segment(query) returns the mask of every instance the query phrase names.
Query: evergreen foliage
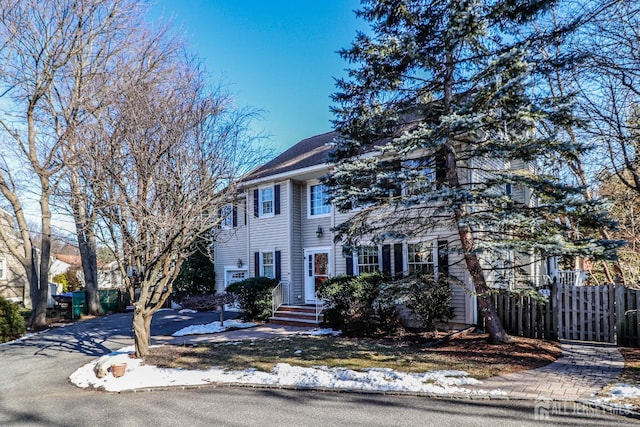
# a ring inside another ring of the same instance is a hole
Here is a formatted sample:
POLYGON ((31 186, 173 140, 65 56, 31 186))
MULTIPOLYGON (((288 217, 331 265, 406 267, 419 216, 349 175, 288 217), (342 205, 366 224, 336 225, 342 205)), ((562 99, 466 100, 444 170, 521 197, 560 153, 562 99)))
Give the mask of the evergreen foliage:
POLYGON ((276 279, 265 277, 252 277, 229 285, 226 290, 228 294, 233 294, 242 312, 242 317, 248 321, 266 321, 270 317, 272 308, 272 291, 277 285, 279 281, 276 279))
POLYGON ((22 334, 26 333, 26 330, 23 317, 21 316, 19 306, 0 296, 0 343, 10 341, 20 337, 22 334))
MULTIPOLYGON (((574 23, 548 30, 536 23, 558 1, 420 0, 364 0, 357 14, 371 25, 371 32, 358 34, 351 47, 340 52, 353 66, 348 77, 337 81, 338 92, 334 94, 334 125, 340 134, 330 159, 336 166, 326 179, 333 202, 341 212, 359 208, 351 218, 336 228, 340 238, 353 247, 363 238, 374 242, 418 236, 440 228, 450 241, 450 250, 461 254, 479 297, 480 311, 492 321, 489 332, 495 341, 508 340, 487 297, 488 285, 480 258, 485 256, 495 260, 510 252, 510 266, 517 269, 542 256, 583 255, 605 258, 614 244, 571 232, 570 223, 596 228, 607 222, 606 212, 597 201, 585 202, 580 188, 562 183, 554 172, 540 167, 547 157, 573 159, 585 150, 580 143, 541 133, 537 128, 543 123, 554 129, 575 123, 571 97, 552 96, 536 89, 535 82, 555 67, 536 53, 540 44, 559 45, 574 23)), ((571 66, 569 58, 562 58, 554 66, 571 66)))
POLYGON ((199 296, 215 293, 215 275, 213 263, 209 257, 200 250, 197 250, 182 263, 179 274, 173 285, 172 295, 175 300, 181 301, 188 296, 199 296))
POLYGON ((437 322, 446 322, 454 317, 453 309, 451 305, 452 293, 451 286, 445 278, 436 281, 432 274, 420 274, 409 278, 404 281, 399 285, 397 293, 401 300, 405 301, 408 308, 415 314, 422 325, 422 327, 428 331, 436 331, 437 322))
POLYGON ((337 330, 341 330, 346 336, 363 336, 372 335, 380 332, 391 333, 397 326, 395 307, 393 295, 385 281, 384 277, 380 272, 363 274, 354 277, 348 276, 336 276, 328 279, 318 286, 317 291, 325 306, 324 313, 325 322, 331 327, 337 330))

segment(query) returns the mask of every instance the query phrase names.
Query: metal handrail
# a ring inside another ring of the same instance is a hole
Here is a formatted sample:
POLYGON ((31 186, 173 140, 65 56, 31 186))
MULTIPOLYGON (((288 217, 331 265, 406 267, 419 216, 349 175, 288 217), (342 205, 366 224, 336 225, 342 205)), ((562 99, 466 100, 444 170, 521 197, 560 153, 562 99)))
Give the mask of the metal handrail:
POLYGON ((324 309, 324 305, 322 300, 321 299, 318 295, 318 293, 316 293, 315 298, 315 316, 316 322, 319 322, 320 315, 324 309))
POLYGON ((276 311, 281 307, 279 306, 285 305, 289 303, 289 296, 288 287, 286 283, 281 280, 276 287, 272 291, 272 316, 275 316, 276 311))

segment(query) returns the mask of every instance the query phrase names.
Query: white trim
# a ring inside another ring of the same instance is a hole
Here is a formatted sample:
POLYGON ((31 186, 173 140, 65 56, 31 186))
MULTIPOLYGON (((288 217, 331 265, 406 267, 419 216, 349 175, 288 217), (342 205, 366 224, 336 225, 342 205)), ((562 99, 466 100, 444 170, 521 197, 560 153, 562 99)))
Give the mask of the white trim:
MULTIPOLYGON (((304 288, 304 299, 305 303, 315 303, 316 301, 315 292, 311 297, 308 294, 311 288, 310 283, 310 278, 308 275, 308 258, 310 254, 321 253, 328 253, 327 266, 327 272, 328 278, 333 277, 333 251, 331 246, 323 246, 321 247, 312 247, 304 248, 304 261, 303 266, 304 288)), ((315 290, 315 281, 313 285, 315 290)))
MULTIPOLYGON (((330 217, 333 210, 333 206, 329 203, 329 212, 321 214, 311 214, 311 201, 312 197, 311 192, 311 187, 323 185, 326 189, 326 185, 322 184, 319 180, 311 180, 306 182, 306 195, 307 215, 307 219, 312 219, 330 217)), ((328 193, 328 191, 324 192, 328 193)))
POLYGON ((295 169, 290 171, 284 172, 274 175, 270 175, 248 181, 242 183, 245 187, 251 186, 265 182, 270 181, 289 179, 298 175, 301 175, 317 171, 320 171, 324 169, 328 170, 332 167, 323 163, 323 164, 306 167, 307 168, 295 169))
POLYGON ((275 184, 271 184, 266 186, 258 187, 258 218, 271 218, 275 216, 275 184), (263 201, 262 194, 263 190, 267 190, 270 189, 272 194, 271 203, 271 212, 265 214, 263 211, 263 201))
POLYGON ((221 228, 227 230, 233 229, 233 213, 234 207, 232 203, 229 203, 222 206, 221 211, 221 228), (230 217, 231 221, 230 225, 225 223, 228 217, 230 217), (230 211, 226 214, 225 213, 225 209, 226 209, 230 207, 230 211))
POLYGON ((366 247, 376 247, 377 249, 378 262, 377 271, 382 272, 382 245, 378 244, 362 244, 357 246, 354 250, 352 255, 353 259, 353 270, 354 276, 360 275, 360 270, 358 260, 358 254, 359 248, 366 247))
POLYGON ((229 272, 241 272, 245 273, 245 278, 249 278, 248 268, 244 266, 239 268, 236 266, 223 266, 224 275, 223 280, 224 289, 226 289, 229 285, 228 281, 227 280, 227 276, 229 272))
POLYGON ((267 250, 260 250, 258 251, 259 255, 259 272, 261 277, 268 277, 270 276, 265 276, 264 271, 264 267, 263 254, 267 253, 271 253, 272 257, 272 264, 268 264, 273 267, 273 277, 270 278, 275 278, 276 276, 276 256, 275 254, 276 250, 274 249, 269 249, 267 250))

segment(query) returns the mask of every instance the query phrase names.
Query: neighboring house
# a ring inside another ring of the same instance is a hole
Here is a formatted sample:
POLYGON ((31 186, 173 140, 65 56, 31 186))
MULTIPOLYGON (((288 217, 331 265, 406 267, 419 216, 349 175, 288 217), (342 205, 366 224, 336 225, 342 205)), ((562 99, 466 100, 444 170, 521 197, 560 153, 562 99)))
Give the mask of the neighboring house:
MULTIPOLYGON (((26 306, 30 306, 29 285, 23 266, 10 252, 6 242, 0 238, 0 295, 12 301, 24 303, 26 306)), ((0 227, 3 227, 6 235, 11 239, 10 243, 22 248, 23 245, 13 226, 13 216, 7 211, 0 209, 0 227)))
MULTIPOLYGON (((104 289, 124 287, 124 282, 120 273, 117 262, 98 262, 98 289, 104 289)), ((84 276, 82 268, 82 264, 80 255, 54 254, 52 257, 52 262, 50 268, 50 277, 67 272, 71 268, 76 268, 78 278, 83 285, 84 283, 84 276)))
MULTIPOLYGON (((216 289, 223 290, 231 283, 248 277, 267 276, 279 279, 283 285, 284 303, 294 305, 316 305, 316 285, 331 276, 344 274, 355 275, 365 272, 382 271, 394 277, 415 271, 427 269, 437 274, 443 271, 463 280, 464 286, 454 286, 452 302, 455 313, 451 325, 476 324, 477 310, 474 289, 461 257, 452 251, 440 250, 449 246, 450 230, 435 229, 423 237, 362 246, 351 252, 344 251, 341 244, 335 242, 331 229, 345 220, 349 214, 337 212, 327 201, 327 190, 319 181, 332 168, 326 161, 336 133, 330 132, 303 140, 267 163, 255 169, 242 178, 237 202, 226 206, 221 210, 222 222, 218 242, 215 246, 216 289)), ((533 260, 524 275, 491 275, 488 279, 495 287, 513 287, 527 279, 541 285, 557 268, 552 260, 533 260)), ((522 193, 513 196, 522 198, 524 203, 530 203, 530 192, 521 188, 508 188, 500 190, 522 193)), ((434 171, 425 171, 426 179, 435 179, 434 171)))

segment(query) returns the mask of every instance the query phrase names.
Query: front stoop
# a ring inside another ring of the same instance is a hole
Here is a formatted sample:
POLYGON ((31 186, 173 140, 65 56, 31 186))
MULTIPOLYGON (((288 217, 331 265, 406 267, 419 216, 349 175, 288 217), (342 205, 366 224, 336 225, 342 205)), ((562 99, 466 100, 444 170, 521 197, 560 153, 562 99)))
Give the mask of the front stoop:
POLYGON ((323 320, 323 316, 321 313, 318 320, 316 321, 315 306, 303 306, 281 305, 275 313, 275 315, 269 318, 269 323, 291 326, 301 326, 318 327, 323 320))

